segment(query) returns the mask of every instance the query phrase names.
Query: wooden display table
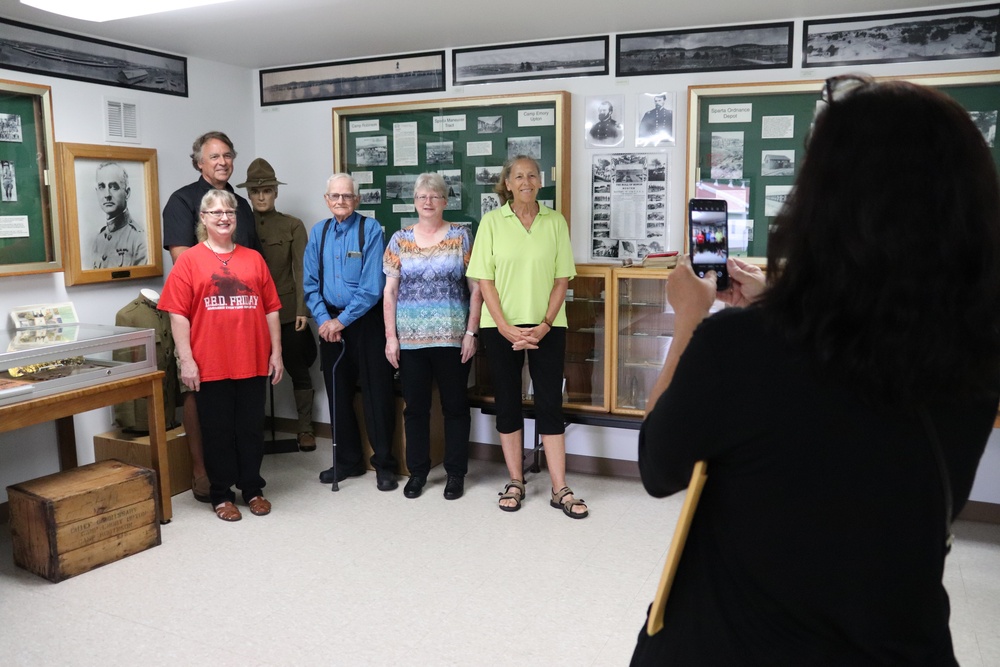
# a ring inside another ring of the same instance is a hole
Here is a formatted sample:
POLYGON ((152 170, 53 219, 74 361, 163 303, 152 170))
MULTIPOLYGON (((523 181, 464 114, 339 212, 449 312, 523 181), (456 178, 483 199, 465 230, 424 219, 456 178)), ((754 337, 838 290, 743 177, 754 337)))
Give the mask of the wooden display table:
POLYGON ((48 421, 56 421, 59 462, 60 471, 77 467, 76 442, 73 415, 139 398, 149 398, 148 424, 151 447, 151 467, 158 475, 157 491, 159 495, 162 514, 160 518, 161 523, 168 523, 172 518, 170 485, 162 390, 163 371, 156 370, 145 374, 114 380, 80 389, 76 389, 27 400, 0 407, 0 432, 10 431, 48 421))

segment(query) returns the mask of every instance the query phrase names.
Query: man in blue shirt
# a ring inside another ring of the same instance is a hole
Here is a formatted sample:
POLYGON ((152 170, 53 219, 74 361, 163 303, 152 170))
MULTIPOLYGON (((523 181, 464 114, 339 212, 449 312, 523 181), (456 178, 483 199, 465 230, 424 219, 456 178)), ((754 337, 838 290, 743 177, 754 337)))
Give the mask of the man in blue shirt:
POLYGON ((386 343, 382 301, 385 279, 382 269, 384 242, 381 226, 375 219, 365 218, 355 212, 358 201, 358 185, 349 174, 335 174, 327 180, 325 199, 333 217, 313 225, 305 252, 303 272, 305 302, 318 325, 321 364, 336 431, 337 465, 319 474, 321 482, 330 483, 365 474, 362 443, 353 401, 359 381, 362 387, 362 402, 367 433, 374 453, 370 461, 376 470, 378 490, 391 491, 399 487, 395 477, 396 462, 392 453, 392 439, 395 426, 395 404, 393 388, 393 370, 384 353, 386 343), (340 343, 346 348, 333 376, 333 365, 340 352, 340 343))

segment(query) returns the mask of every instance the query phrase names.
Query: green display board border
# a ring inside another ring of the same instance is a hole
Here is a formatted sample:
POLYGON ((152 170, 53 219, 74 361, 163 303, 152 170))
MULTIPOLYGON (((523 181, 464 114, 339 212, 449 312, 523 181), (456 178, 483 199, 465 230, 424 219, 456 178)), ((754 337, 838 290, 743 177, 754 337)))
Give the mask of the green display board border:
POLYGON ((6 276, 56 272, 63 270, 62 263, 61 233, 52 113, 51 87, 0 79, 0 113, 10 113, 25 106, 25 100, 30 101, 33 115, 31 119, 22 118, 22 140, 19 145, 14 142, 0 142, 0 159, 9 152, 17 160, 18 156, 31 155, 27 160, 15 161, 15 174, 18 191, 18 201, 0 203, 0 215, 27 215, 29 219, 29 234, 42 236, 28 237, 27 243, 19 239, 0 239, 0 277, 6 276))
MULTIPOLYGON (((766 98, 772 100, 791 99, 790 105, 798 108, 789 108, 782 114, 795 116, 794 138, 785 140, 767 140, 771 149, 793 148, 796 152, 796 166, 800 162, 805 151, 804 140, 810 128, 816 104, 819 100, 825 79, 808 81, 692 86, 688 87, 688 116, 686 186, 688 199, 695 197, 697 181, 711 178, 703 169, 706 165, 701 149, 706 145, 711 146, 712 131, 740 130, 745 128, 745 124, 716 123, 702 127, 702 118, 708 104, 729 103, 733 104, 750 103, 766 98)), ((926 75, 873 77, 876 81, 903 80, 940 89, 947 93, 953 88, 986 87, 998 96, 998 104, 994 109, 1000 108, 1000 69, 984 71, 926 75)), ((744 179, 750 179, 750 218, 754 220, 754 234, 766 233, 768 221, 763 215, 764 206, 763 185, 791 185, 795 176, 769 177, 765 183, 761 183, 760 164, 746 148, 744 159, 744 179)), ((766 256, 754 254, 748 260, 762 267, 766 265, 766 256)), ((1000 143, 993 150, 994 159, 1000 168, 1000 143)), ((685 222, 684 243, 686 252, 690 233, 685 222)), ((753 121, 759 128, 760 118, 755 103, 753 121)))
MULTIPOLYGON (((335 172, 373 171, 374 184, 362 184, 361 188, 381 188, 385 196, 385 175, 416 174, 441 169, 462 170, 462 210, 445 210, 444 218, 449 221, 471 223, 475 230, 481 215, 478 207, 479 193, 492 192, 492 187, 475 183, 475 169, 480 166, 502 164, 506 158, 507 140, 521 136, 542 135, 542 166, 544 186, 537 197, 541 200, 552 200, 557 210, 570 220, 570 184, 571 180, 570 135, 571 94, 564 91, 525 94, 455 98, 333 108, 333 163, 335 172), (517 127, 515 123, 506 122, 500 133, 478 135, 479 139, 494 141, 494 154, 501 145, 502 155, 467 157, 464 151, 454 150, 454 162, 447 164, 430 164, 426 163, 425 146, 428 139, 452 140, 457 143, 467 141, 476 129, 467 129, 464 134, 447 131, 437 133, 426 131, 426 125, 434 116, 464 113, 473 125, 478 115, 503 115, 523 108, 552 109, 554 113, 554 126, 517 127), (355 135, 348 132, 348 122, 364 118, 379 121, 379 129, 360 136, 388 136, 389 166, 358 165, 352 157, 355 135), (393 122, 416 119, 422 127, 418 136, 418 166, 395 166, 391 164, 393 122)), ((361 204, 359 208, 365 210, 375 209, 375 217, 384 225, 387 236, 398 230, 401 217, 415 217, 416 213, 406 214, 392 212, 392 204, 412 204, 412 200, 390 200, 383 196, 381 205, 361 204)))

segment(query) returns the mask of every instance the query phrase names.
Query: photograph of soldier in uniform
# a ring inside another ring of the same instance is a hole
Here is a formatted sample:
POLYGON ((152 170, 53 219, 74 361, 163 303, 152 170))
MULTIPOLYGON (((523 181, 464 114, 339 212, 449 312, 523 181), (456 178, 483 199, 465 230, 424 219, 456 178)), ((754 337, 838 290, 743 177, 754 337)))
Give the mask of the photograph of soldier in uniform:
MULTIPOLYGON (((100 162, 93 172, 94 188, 100 213, 98 218, 100 226, 90 247, 90 262, 81 262, 81 266, 88 266, 93 269, 118 268, 144 265, 148 263, 147 234, 144 225, 135 219, 129 208, 129 204, 132 193, 128 171, 131 164, 114 162, 100 162)), ((136 210, 145 210, 140 196, 136 210)), ((142 165, 138 165, 137 172, 141 184, 142 165)), ((78 192, 86 192, 86 189, 79 188, 78 192)), ((77 178, 82 177, 78 171, 77 178)))
POLYGON ((14 164, 6 159, 0 162, 0 184, 2 184, 2 201, 7 202, 17 202, 16 178, 14 164))
POLYGON ((674 95, 663 92, 652 94, 642 94, 638 96, 636 146, 656 146, 670 144, 674 144, 675 140, 673 117, 674 95))
POLYGON ((591 147, 602 147, 617 146, 623 143, 624 137, 624 129, 622 125, 617 119, 624 107, 624 96, 619 96, 592 97, 587 99, 586 146, 591 147))

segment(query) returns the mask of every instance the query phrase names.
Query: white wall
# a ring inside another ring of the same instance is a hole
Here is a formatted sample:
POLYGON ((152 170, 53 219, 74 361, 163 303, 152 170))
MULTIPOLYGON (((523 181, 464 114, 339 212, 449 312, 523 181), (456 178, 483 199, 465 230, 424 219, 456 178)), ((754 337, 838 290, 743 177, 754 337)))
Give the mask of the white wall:
MULTIPOLYGON (((196 178, 187 158, 193 138, 207 129, 222 129, 231 135, 239 151, 233 183, 242 182, 251 159, 262 156, 270 162, 282 182, 277 208, 304 220, 308 228, 329 214, 322 198, 326 179, 333 170, 332 111, 334 107, 429 99, 566 90, 572 94, 572 212, 570 219, 575 257, 578 263, 589 262, 590 161, 595 151, 584 147, 585 100, 589 96, 620 94, 626 96, 626 107, 618 117, 634 127, 638 94, 667 90, 676 93, 675 121, 678 132, 677 146, 667 150, 670 167, 669 247, 683 248, 687 106, 687 86, 696 85, 821 79, 860 68, 789 69, 652 76, 621 79, 611 76, 577 78, 458 87, 441 93, 306 103, 260 108, 257 73, 192 58, 189 62, 191 96, 183 99, 149 93, 129 93, 142 104, 143 145, 158 149, 161 207, 172 190, 196 178)), ((0 314, 21 303, 69 299, 75 302, 83 320, 112 323, 116 311, 142 287, 159 288, 163 280, 132 281, 122 285, 64 288, 62 274, 3 279, 0 314)), ((101 96, 119 92, 114 88, 1 71, 4 78, 52 85, 57 140, 101 144, 101 96)), ((49 425, 0 435, 0 501, 6 485, 57 469, 54 428, 49 425)), ((569 453, 635 461, 635 431, 572 426, 566 441, 569 453)), ((972 59, 865 67, 865 71, 878 75, 907 75, 997 69, 997 59, 972 59)), ((1000 503, 1000 437, 993 433, 972 496, 976 500, 1000 503)), ((110 428, 110 411, 97 411, 77 419, 77 445, 81 463, 93 459, 92 436, 110 428)), ((498 444, 492 418, 475 415, 472 440, 498 444)), ((278 416, 294 418, 295 410, 287 386, 277 394, 278 416)), ((330 421, 317 368, 313 372, 318 390, 315 420, 330 421)), ((634 148, 630 137, 620 151, 634 148)), ((798 60, 799 44, 794 45, 793 59, 798 60)), ((529 421, 525 440, 533 436, 529 421)))

